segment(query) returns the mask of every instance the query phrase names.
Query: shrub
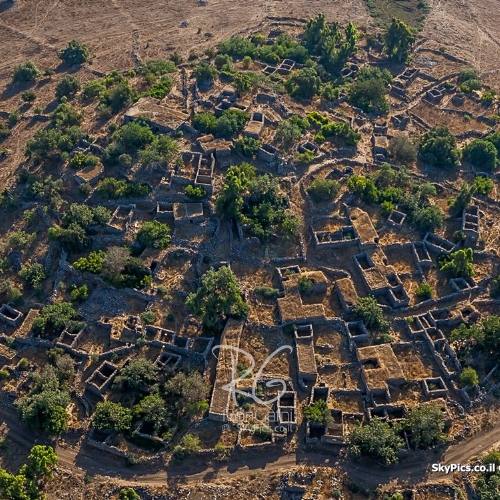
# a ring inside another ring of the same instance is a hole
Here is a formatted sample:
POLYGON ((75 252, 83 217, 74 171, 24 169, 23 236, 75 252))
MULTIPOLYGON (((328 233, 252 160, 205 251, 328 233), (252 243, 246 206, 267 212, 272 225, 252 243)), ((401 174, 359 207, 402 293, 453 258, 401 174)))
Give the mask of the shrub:
POLYGON ((325 400, 319 400, 304 408, 304 417, 312 423, 327 426, 332 420, 330 410, 325 400))
POLYGON ((20 118, 20 111, 18 110, 14 110, 8 114, 8 122, 11 127, 14 127, 18 122, 20 118))
POLYGON ((476 71, 472 69, 463 69, 459 74, 457 78, 457 83, 460 84, 466 81, 471 80, 475 80, 479 77, 476 71))
POLYGON ((88 100, 93 98, 100 97, 102 93, 106 92, 106 85, 100 80, 93 80, 84 86, 82 94, 83 98, 88 100))
POLYGON ((474 191, 479 194, 484 195, 489 195, 493 189, 494 188, 494 184, 492 180, 492 179, 485 177, 476 177, 474 180, 473 187, 474 191))
POLYGON ((314 151, 310 150, 305 150, 305 151, 301 153, 297 153, 294 159, 297 163, 302 164, 307 164, 311 163, 314 159, 316 155, 315 155, 314 151))
POLYGON ((25 102, 31 103, 32 102, 36 99, 36 93, 32 90, 25 90, 21 95, 22 100, 25 102))
POLYGON ((438 261, 440 271, 451 278, 456 278, 460 277, 465 278, 469 278, 474 274, 473 259, 473 252, 472 248, 465 248, 467 249, 458 250, 447 255, 442 255, 438 261))
POLYGON ((43 265, 38 263, 33 263, 31 264, 27 264, 19 271, 19 275, 25 282, 27 286, 32 288, 36 290, 41 290, 43 286, 43 282, 46 277, 45 271, 43 265))
POLYGON ((130 488, 124 488, 120 490, 119 496, 119 500, 140 500, 140 497, 134 489, 130 488))
POLYGON ((210 64, 205 62, 200 62, 202 63, 198 64, 193 73, 195 78, 198 83, 203 83, 209 81, 213 81, 217 76, 217 71, 215 67, 210 64))
POLYGON ((477 372, 471 367, 465 367, 460 375, 459 379, 461 384, 465 386, 474 386, 478 384, 479 382, 479 378, 477 372))
POLYGON ((25 64, 19 65, 14 68, 13 77, 13 83, 22 82, 30 82, 36 80, 41 74, 41 73, 32 61, 27 61, 25 64))
POLYGON ((163 248, 167 247, 171 240, 169 227, 165 224, 158 221, 153 221, 151 222, 145 222, 142 226, 137 235, 137 240, 143 247, 150 248, 163 248))
POLYGON ((156 320, 156 313, 153 311, 146 311, 142 313, 141 314, 141 318, 143 322, 149 325, 153 324, 156 320))
POLYGON ((83 168, 97 165, 99 161, 99 158, 91 154, 81 153, 83 152, 77 152, 69 161, 68 166, 73 169, 78 170, 83 168))
POLYGON ((119 376, 115 378, 114 387, 121 389, 140 390, 153 384, 156 380, 159 368, 150 360, 142 358, 138 358, 133 360, 122 368, 119 376))
POLYGON ((66 48, 58 53, 59 58, 67 64, 71 66, 77 64, 81 64, 87 61, 90 55, 88 49, 84 44, 80 43, 75 40, 71 40, 66 48))
POLYGON ((270 299, 274 298, 278 296, 280 292, 279 289, 269 287, 265 286, 260 286, 262 287, 256 287, 254 290, 255 293, 260 295, 266 299, 270 299))
POLYGON ((160 80, 151 87, 144 95, 146 95, 158 99, 162 99, 166 97, 170 92, 173 86, 174 82, 172 78, 167 76, 163 76, 160 80))
POLYGON ((185 189, 185 194, 190 198, 194 200, 199 200, 204 199, 207 194, 206 190, 200 186, 198 186, 188 185, 185 189))
POLYGON ((85 284, 80 287, 75 287, 71 290, 70 294, 70 298, 72 302, 81 302, 87 299, 89 294, 88 288, 85 284))
POLYGON ((328 201, 333 200, 337 195, 340 189, 339 181, 328 179, 315 179, 310 185, 307 189, 308 194, 312 197, 315 202, 328 201))
POLYGON ((36 232, 31 233, 27 233, 23 230, 19 230, 11 233, 10 232, 9 239, 10 246, 23 248, 31 245, 35 241, 36 237, 36 232))
POLYGON ((431 299, 433 295, 434 292, 432 288, 429 284, 425 283, 421 283, 417 288, 415 292, 415 295, 420 299, 424 300, 431 299))
POLYGON ((252 60, 250 56, 247 55, 243 58, 242 62, 243 66, 245 69, 249 69, 252 63, 252 60))
POLYGON ((71 75, 65 75, 61 81, 57 84, 56 89, 56 96, 59 100, 63 97, 69 97, 77 93, 81 89, 81 85, 79 81, 75 76, 71 75))
POLYGON ((301 276, 298 281, 298 285, 299 289, 302 294, 306 294, 310 293, 312 289, 314 284, 313 280, 310 279, 304 276, 301 276))

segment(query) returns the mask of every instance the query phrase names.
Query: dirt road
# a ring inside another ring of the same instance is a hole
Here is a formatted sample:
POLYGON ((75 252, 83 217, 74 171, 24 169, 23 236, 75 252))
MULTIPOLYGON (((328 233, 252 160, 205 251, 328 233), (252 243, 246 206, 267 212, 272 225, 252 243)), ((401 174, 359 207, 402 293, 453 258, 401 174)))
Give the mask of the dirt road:
MULTIPOLYGON (((292 467, 301 465, 320 466, 330 466, 347 472, 353 481, 371 488, 392 482, 399 484, 414 484, 425 480, 439 481, 446 478, 445 473, 430 473, 430 466, 433 462, 448 465, 454 463, 464 464, 474 457, 500 445, 500 424, 492 428, 482 431, 469 439, 450 446, 440 454, 433 453, 417 454, 394 467, 383 467, 375 463, 359 463, 333 456, 299 450, 290 454, 276 454, 270 453, 248 458, 242 457, 227 463, 216 464, 199 462, 190 464, 184 463, 180 466, 156 467, 149 465, 141 465, 131 468, 126 466, 124 462, 89 447, 74 448, 57 445, 56 450, 61 465, 71 469, 78 467, 88 474, 108 476, 124 484, 160 485, 164 484, 204 482, 222 479, 246 476, 252 472, 288 470, 292 467)), ((19 426, 18 422, 8 413, 0 408, 0 421, 5 421, 9 428, 8 438, 28 448, 37 440, 34 434, 19 426)))

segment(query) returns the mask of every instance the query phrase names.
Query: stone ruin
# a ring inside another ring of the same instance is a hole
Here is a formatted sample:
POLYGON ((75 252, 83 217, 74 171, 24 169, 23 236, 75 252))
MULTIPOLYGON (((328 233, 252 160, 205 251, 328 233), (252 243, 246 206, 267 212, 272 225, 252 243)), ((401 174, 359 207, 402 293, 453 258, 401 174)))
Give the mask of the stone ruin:
POLYGON ((479 237, 479 225, 480 215, 479 208, 476 204, 471 206, 467 207, 463 210, 461 226, 461 230, 466 236, 468 240, 471 244, 476 245, 478 241, 479 237))
POLYGON ((227 390, 226 386, 233 380, 234 372, 237 362, 238 354, 233 352, 232 348, 239 348, 240 340, 243 327, 243 322, 230 318, 227 322, 221 337, 220 343, 222 347, 217 351, 217 364, 215 381, 214 382, 209 411, 209 419, 214 421, 225 422, 228 418, 231 393, 227 390))
POLYGON ((102 397, 108 388, 109 388, 118 372, 118 367, 109 361, 103 361, 103 363, 97 368, 85 382, 88 391, 100 397, 102 397))
POLYGON ((345 313, 349 313, 356 304, 358 300, 358 295, 356 291, 353 283, 350 278, 343 278, 335 282, 335 290, 336 290, 342 307, 345 313))
POLYGON ((325 312, 324 307, 321 303, 305 304, 303 303, 299 287, 299 278, 305 278, 309 279, 314 283, 309 293, 310 295, 321 294, 327 291, 327 281, 323 272, 317 271, 302 272, 298 266, 292 266, 285 268, 278 268, 278 273, 280 278, 282 290, 285 292, 285 296, 277 298, 281 324, 296 323, 310 323, 325 318, 325 312))
POLYGON ((288 431, 293 433, 297 427, 297 395, 295 391, 286 391, 281 394, 276 404, 277 423, 288 431))
POLYGON ((385 296, 389 301, 391 307, 398 308, 407 306, 409 302, 409 297, 395 269, 391 266, 386 265, 387 259, 381 250, 378 250, 370 254, 366 251, 353 257, 356 266, 368 291, 375 296, 385 296))
POLYGON ((120 205, 116 208, 111 217, 105 229, 105 232, 120 233, 124 233, 132 222, 134 218, 136 209, 136 204, 129 204, 127 205, 120 205))
POLYGON ((423 241, 429 252, 439 253, 437 254, 443 253, 448 254, 455 250, 457 245, 433 233, 428 232, 425 236, 423 241))
POLYGON ((271 75, 275 73, 282 75, 288 75, 295 68, 300 66, 294 61, 289 59, 285 59, 277 66, 268 65, 264 68, 263 72, 267 75, 271 75))
POLYGON ((179 227, 183 226, 187 224, 199 223, 204 220, 204 213, 203 204, 200 202, 196 203, 173 203, 173 209, 174 223, 175 227, 179 227))
POLYGON ((401 230, 403 225, 406 218, 406 214, 397 210, 393 210, 387 219, 387 225, 397 231, 401 230))
POLYGON ((207 150, 204 154, 197 152, 183 152, 182 155, 183 164, 181 166, 175 165, 172 177, 172 181, 182 185, 192 184, 198 187, 202 187, 210 197, 213 191, 213 186, 216 150, 211 150, 207 145, 207 150))
POLYGON ((23 316, 21 312, 15 309, 7 304, 3 304, 0 308, 0 320, 6 323, 10 326, 17 327, 21 323, 23 316))
POLYGON ((250 137, 258 140, 261 136, 264 128, 265 120, 265 115, 261 112, 252 112, 250 119, 245 127, 242 134, 246 137, 250 137))
POLYGON ((296 326, 294 330, 294 337, 296 350, 298 369, 298 384, 304 389, 311 386, 316 382, 317 376, 317 370, 315 358, 313 328, 312 324, 308 324, 306 325, 296 326))

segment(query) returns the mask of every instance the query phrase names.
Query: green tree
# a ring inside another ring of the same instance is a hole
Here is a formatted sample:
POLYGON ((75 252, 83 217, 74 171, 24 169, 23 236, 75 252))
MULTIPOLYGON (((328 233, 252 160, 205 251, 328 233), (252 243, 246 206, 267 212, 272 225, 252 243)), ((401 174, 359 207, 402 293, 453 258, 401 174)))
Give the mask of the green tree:
POLYGON ((221 193, 216 200, 216 211, 219 216, 229 219, 239 218, 244 202, 242 195, 249 187, 255 176, 256 168, 248 163, 244 163, 239 166, 230 166, 224 178, 224 185, 221 193))
POLYGON ((326 401, 322 400, 317 400, 317 401, 304 408, 304 417, 312 423, 321 425, 326 426, 332 422, 332 418, 330 410, 326 401))
POLYGON ((473 259, 473 252, 472 248, 467 248, 465 249, 458 250, 442 257, 438 262, 440 271, 442 272, 451 278, 456 278, 460 277, 465 278, 469 278, 474 274, 473 259))
POLYGON ((412 407, 409 411, 408 417, 403 425, 411 434, 411 443, 415 446, 426 448, 440 444, 444 441, 445 437, 444 432, 445 423, 442 411, 437 405, 429 404, 412 407))
POLYGON ((350 452, 356 457, 366 456, 374 458, 381 461, 387 465, 393 464, 398 462, 398 451, 404 447, 404 442, 396 433, 393 427, 387 422, 381 420, 376 416, 368 424, 352 427, 347 439, 350 452))
POLYGON ((245 137, 235 141, 235 146, 237 150, 241 152, 244 156, 251 157, 257 154, 258 150, 262 143, 257 139, 250 137, 245 137))
POLYGON ((192 310, 194 314, 203 318, 204 327, 209 331, 218 331, 221 320, 229 316, 244 317, 248 312, 248 307, 243 300, 239 286, 235 276, 229 267, 224 266, 216 270, 210 269, 202 276, 200 285, 196 293, 191 293, 187 298, 186 303, 192 310))
POLYGON ((211 133, 215 132, 215 130, 217 123, 217 118, 214 114, 210 113, 199 113, 194 116, 193 121, 193 126, 198 130, 205 133, 211 133))
POLYGON ((121 127, 113 133, 112 138, 116 152, 117 153, 134 153, 152 143, 155 139, 155 135, 149 127, 136 121, 131 121, 121 127))
POLYGON ((456 146, 456 140, 450 130, 445 124, 441 126, 437 126, 425 132, 419 146, 419 154, 421 159, 432 166, 448 169, 459 166, 460 160, 460 152, 456 146))
POLYGON ((382 78, 373 77, 368 79, 358 80, 352 85, 349 91, 349 99, 350 103, 368 113, 372 113, 376 115, 381 115, 386 114, 389 110, 389 102, 386 97, 389 92, 387 84, 382 78))
POLYGON ((119 376, 115 378, 114 386, 122 390, 126 389, 135 390, 139 390, 150 385, 156 381, 157 376, 159 369, 153 362, 147 359, 140 358, 131 361, 126 365, 123 368, 120 372, 119 376))
POLYGON ((306 67, 294 72, 286 82, 285 87, 288 93, 293 97, 297 98, 312 99, 319 91, 321 84, 321 80, 314 68, 306 67))
POLYGON ((215 135, 218 137, 222 137, 229 138, 242 130, 249 119, 249 115, 244 111, 237 109, 231 109, 231 108, 224 111, 217 121, 215 128, 215 135))
POLYGON ((187 375, 181 372, 178 373, 165 384, 165 390, 169 393, 179 397, 176 402, 176 406, 181 410, 185 410, 188 415, 192 415, 201 413, 208 408, 207 400, 210 390, 210 385, 199 372, 195 371, 187 375))
POLYGON ((39 372, 33 376, 33 386, 29 393, 20 400, 19 407, 21 418, 26 425, 36 430, 52 435, 57 435, 67 429, 67 424, 69 417, 66 408, 70 401, 70 396, 65 387, 61 385, 56 368, 49 366, 44 368, 43 372, 39 372))
POLYGON ((495 146, 491 141, 480 139, 476 139, 466 146, 463 151, 463 157, 471 163, 474 168, 484 171, 493 171, 498 167, 499 163, 497 148, 495 146))
POLYGON ((56 226, 49 228, 47 235, 49 240, 60 242, 62 246, 75 251, 81 251, 90 244, 90 240, 87 236, 85 229, 78 224, 74 223, 70 223, 67 228, 63 228, 56 226))
POLYGON ((153 221, 149 222, 144 222, 137 235, 137 240, 143 247, 160 249, 168 246, 171 240, 170 233, 170 228, 165 224, 158 221, 153 221))
POLYGON ((416 40, 410 27, 400 20, 395 18, 393 18, 391 23, 384 35, 384 49, 389 58, 399 63, 407 61, 411 47, 416 40))
POLYGON ((478 384, 479 382, 479 378, 477 373, 475 369, 471 367, 465 367, 461 373, 459 379, 461 384, 465 386, 474 386, 478 384))
POLYGON ((212 82, 217 76, 217 69, 209 63, 205 62, 201 62, 197 66, 193 72, 193 75, 198 83, 212 82))
POLYGON ((433 232, 437 229, 443 227, 445 218, 445 216, 439 206, 435 205, 431 205, 426 207, 418 207, 412 214, 412 219, 415 224, 419 227, 419 229, 425 232, 429 231, 433 232))
POLYGON ((139 161, 143 167, 146 167, 153 164, 164 166, 166 166, 174 160, 179 155, 179 144, 168 135, 156 136, 152 143, 147 146, 144 150, 139 151, 139 161))
POLYGON ((90 54, 87 48, 84 44, 80 43, 75 40, 71 40, 66 48, 58 53, 59 58, 63 61, 70 66, 84 63, 89 59, 90 54))
POLYGON ((152 422, 157 430, 164 423, 168 416, 168 413, 165 402, 158 393, 154 393, 143 398, 133 409, 133 413, 148 422, 152 422))
POLYGON ((31 467, 35 472, 35 473, 43 476, 52 478, 53 476, 52 468, 58 464, 58 458, 51 446, 36 445, 31 448, 30 454, 28 457, 31 462, 31 467))
POLYGON ((484 347, 495 353, 500 347, 500 316, 492 315, 487 317, 482 320, 482 330, 484 337, 484 347))
POLYGON ((77 93, 81 89, 81 85, 79 81, 75 76, 71 75, 65 75, 56 86, 56 96, 59 100, 63 97, 69 97, 77 93))
POLYGON ((414 163, 416 161, 418 152, 417 145, 410 141, 407 137, 401 136, 396 136, 391 139, 389 146, 389 150, 392 155, 400 162, 407 165, 414 163))
POLYGON ((309 128, 310 124, 308 120, 302 118, 297 115, 293 115, 292 117, 286 120, 281 121, 278 126, 276 133, 276 140, 284 145, 288 145, 297 141, 301 138, 306 129, 309 128))
POLYGON ((109 401, 97 403, 95 412, 93 418, 93 426, 98 430, 109 432, 123 432, 129 430, 132 424, 132 416, 131 411, 120 404, 109 401))
POLYGON ((13 76, 12 78, 14 83, 23 82, 30 82, 35 80, 42 74, 32 61, 27 61, 25 64, 19 65, 14 68, 13 76))
POLYGON ((55 335, 61 333, 64 328, 68 328, 71 331, 82 327, 83 326, 76 311, 71 303, 67 302, 59 302, 42 307, 39 315, 33 322, 33 332, 42 336, 46 336, 51 334, 55 335))
POLYGON ((373 328, 379 330, 386 330, 390 324, 384 319, 382 309, 378 304, 376 299, 372 296, 359 298, 357 303, 353 309, 353 313, 356 318, 363 321, 368 328, 373 328))

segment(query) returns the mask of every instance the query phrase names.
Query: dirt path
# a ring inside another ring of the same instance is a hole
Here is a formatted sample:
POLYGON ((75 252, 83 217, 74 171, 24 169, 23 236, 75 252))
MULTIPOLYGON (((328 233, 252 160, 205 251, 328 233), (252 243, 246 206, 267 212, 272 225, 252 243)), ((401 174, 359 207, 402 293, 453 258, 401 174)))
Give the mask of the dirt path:
MULTIPOLYGON (((164 484, 204 482, 246 476, 253 471, 269 472, 289 469, 298 465, 329 466, 340 469, 348 473, 352 480, 371 488, 392 482, 401 484, 418 483, 426 479, 439 482, 447 477, 444 473, 430 473, 430 463, 439 463, 447 465, 454 463, 466 464, 472 457, 479 455, 500 444, 500 424, 494 427, 483 431, 471 438, 451 446, 440 456, 436 454, 419 454, 395 467, 387 468, 374 463, 359 464, 339 457, 307 452, 300 449, 293 453, 284 455, 271 453, 247 458, 239 458, 228 463, 215 464, 197 463, 184 463, 179 466, 169 466, 156 469, 150 465, 142 465, 131 468, 125 466, 124 462, 109 455, 87 447, 73 448, 58 445, 56 449, 60 465, 72 469, 79 467, 89 474, 108 476, 123 484, 159 485, 164 484)), ((9 438, 29 448, 37 440, 34 434, 19 426, 17 420, 0 408, 0 421, 5 421, 10 429, 9 438)))

